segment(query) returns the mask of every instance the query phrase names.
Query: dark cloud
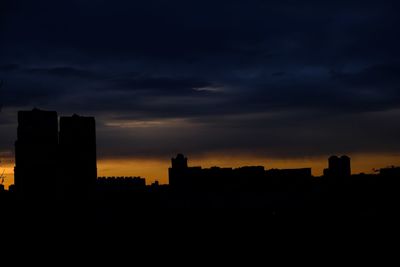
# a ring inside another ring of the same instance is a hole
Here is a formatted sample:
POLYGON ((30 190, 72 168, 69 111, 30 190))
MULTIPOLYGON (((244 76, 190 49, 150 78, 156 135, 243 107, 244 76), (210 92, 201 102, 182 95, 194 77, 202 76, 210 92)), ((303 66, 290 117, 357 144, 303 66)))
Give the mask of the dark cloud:
POLYGON ((92 72, 85 70, 78 69, 73 67, 55 67, 51 68, 30 68, 25 70, 27 73, 35 75, 43 75, 54 76, 64 78, 72 78, 91 79, 100 78, 101 76, 92 72))
POLYGON ((37 107, 59 110, 63 114, 79 113, 96 116, 98 120, 100 153, 104 156, 130 155, 163 156, 179 151, 202 153, 232 150, 236 153, 243 151, 281 156, 337 153, 395 151, 399 149, 395 135, 400 131, 393 121, 398 120, 400 104, 400 20, 397 11, 400 6, 399 1, 259 1, 210 1, 149 0, 145 1, 95 1, 5 0, 0 4, 0 76, 5 82, 0 94, 5 113, 0 113, 0 125, 6 125, 16 110, 37 107))
POLYGON ((284 72, 276 72, 272 73, 272 76, 281 77, 281 76, 285 76, 287 74, 284 72))
POLYGON ((19 69, 19 65, 15 64, 8 64, 0 66, 0 72, 2 72, 6 73, 15 71, 19 69))
POLYGON ((120 77, 109 80, 111 84, 110 88, 117 90, 140 91, 149 91, 158 94, 180 94, 184 95, 190 93, 201 93, 202 91, 198 89, 210 87, 214 87, 212 83, 208 81, 203 81, 199 79, 195 78, 185 78, 163 77, 153 77, 145 75, 138 74, 134 74, 129 77, 120 77))
POLYGON ((392 89, 398 87, 400 88, 400 62, 396 63, 392 63, 373 65, 354 73, 344 73, 332 72, 334 78, 350 86, 363 89, 382 90, 388 89, 392 89))

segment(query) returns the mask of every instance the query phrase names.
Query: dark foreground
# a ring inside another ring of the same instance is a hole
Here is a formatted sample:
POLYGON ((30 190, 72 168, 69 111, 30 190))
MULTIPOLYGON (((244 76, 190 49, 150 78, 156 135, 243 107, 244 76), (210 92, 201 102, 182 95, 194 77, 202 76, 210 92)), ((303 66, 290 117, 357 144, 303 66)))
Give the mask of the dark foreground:
POLYGON ((100 224, 127 223, 137 221, 143 213, 163 215, 171 214, 175 211, 190 211, 195 210, 201 213, 210 210, 242 210, 247 209, 256 210, 259 215, 274 218, 293 216, 303 218, 319 216, 338 217, 358 216, 365 217, 376 217, 395 214, 399 211, 400 197, 397 179, 383 179, 379 176, 373 176, 365 177, 354 177, 347 183, 334 183, 315 180, 299 184, 276 184, 268 189, 258 188, 249 188, 235 189, 229 188, 189 190, 184 191, 166 186, 147 186, 143 188, 107 189, 98 188, 88 196, 72 196, 62 199, 49 199, 38 196, 27 199, 12 192, 5 191, 0 194, 0 199, 3 209, 3 215, 10 220, 35 220, 44 216, 53 220, 69 220, 77 222, 87 221, 100 224))

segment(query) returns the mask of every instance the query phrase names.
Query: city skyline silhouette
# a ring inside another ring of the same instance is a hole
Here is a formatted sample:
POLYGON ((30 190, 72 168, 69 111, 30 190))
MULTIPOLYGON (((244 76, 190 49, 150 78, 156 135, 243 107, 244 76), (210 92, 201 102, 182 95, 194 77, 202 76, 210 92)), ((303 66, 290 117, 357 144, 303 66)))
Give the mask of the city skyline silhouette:
MULTIPOLYGON (((60 155, 56 155, 56 151, 47 161, 42 159, 46 157, 36 156, 31 158, 39 160, 38 162, 33 162, 33 165, 48 164, 49 160, 59 156, 59 160, 68 163, 65 167, 59 167, 69 174, 70 176, 74 175, 82 178, 91 175, 79 173, 79 165, 75 171, 73 165, 69 166, 71 160, 77 160, 78 165, 80 161, 85 162, 85 157, 82 153, 88 144, 92 143, 92 157, 93 175, 97 180, 97 165, 95 117, 82 117, 75 114, 69 117, 58 116, 56 111, 45 111, 35 108, 31 111, 20 111, 18 116, 19 120, 18 137, 30 136, 32 144, 39 147, 41 146, 40 140, 47 140, 51 139, 47 133, 52 126, 53 130, 53 144, 59 148, 53 148, 54 152, 56 149, 60 155), (47 120, 48 127, 41 130, 41 125, 46 123, 39 123, 47 120), (28 126, 23 127, 24 123, 24 117, 28 117, 28 126), (84 157, 81 160, 74 158, 78 156, 84 157), (52 124, 48 119, 52 116, 52 124), (28 128, 28 132, 23 130, 24 128, 28 128), (32 125, 39 122, 38 126, 32 125), (85 136, 91 136, 89 139, 85 136)), ((328 166, 323 171, 321 176, 326 176, 347 177, 352 175, 350 159, 347 155, 341 156, 330 156, 328 160, 328 166)), ((172 170, 175 162, 179 158, 184 161, 182 164, 188 167, 188 159, 182 154, 178 152, 177 159, 172 159, 172 170)), ((309 177, 313 176, 312 167, 300 168, 296 170, 303 170, 307 172, 309 177)), ((112 175, 108 177, 129 177, 129 175, 112 175)), ((28 150, 35 151, 40 149, 28 146, 28 150)), ((273 166, 269 166, 271 171, 278 170, 273 166)), ((380 169, 390 169, 394 165, 388 166, 380 169)), ((376 173, 379 169, 377 166, 372 173, 376 173)), ((220 167, 214 165, 210 168, 220 168, 220 167)), ((169 168, 169 178, 171 175, 171 168, 169 168)), ((225 169, 233 169, 233 167, 225 167, 225 169)), ((159 179, 152 182, 160 183, 159 179)), ((47 169, 42 166, 37 169, 47 169)), ((18 139, 15 145, 17 150, 18 139)), ((292 165, 290 170, 295 170, 292 165)), ((266 169, 264 165, 259 167, 266 169)), ((237 166, 240 168, 249 166, 237 166)), ((18 153, 15 153, 16 158, 18 153)))
MULTIPOLYGON (((314 177, 325 176, 330 176, 326 172, 332 164, 332 161, 341 160, 336 156, 331 156, 329 159, 328 165, 323 168, 320 175, 315 175, 312 167, 307 166, 310 170, 310 176, 316 176, 314 177)), ((146 176, 140 173, 140 166, 138 173, 133 173, 129 172, 122 175, 118 174, 118 168, 110 169, 111 174, 105 176, 111 177, 129 177, 135 175, 144 177, 146 176), (115 171, 115 173, 111 172, 115 171)), ((388 169, 395 166, 390 164, 384 164, 380 166, 377 165, 371 168, 369 172, 360 172, 360 173, 372 174, 376 173, 381 169, 388 169)), ((63 120, 69 119, 72 120, 80 118, 81 117, 75 114, 71 117, 58 117, 56 112, 53 112, 54 116, 54 120, 60 121, 61 126, 63 120)), ((14 179, 10 179, 10 172, 8 176, 4 175, 4 170, 3 173, 3 179, 2 183, 5 189, 14 184, 13 182, 10 182, 10 180, 16 180, 14 179), (8 178, 8 183, 4 183, 4 178, 8 178)), ((155 182, 165 184, 169 183, 168 178, 162 182, 162 179, 152 179, 151 181, 147 181, 148 185, 155 182)), ((241 165, 229 165, 229 163, 222 166, 225 168, 239 168, 245 166, 249 166, 249 164, 241 165)), ((273 170, 277 168, 277 166, 259 164, 258 166, 262 166, 266 168, 273 170)), ((217 167, 218 164, 210 162, 209 168, 217 167)), ((64 160, 68 161, 68 158, 73 158, 74 155, 70 154, 70 155, 65 156, 64 160)), ((38 112, 42 112, 40 109, 34 108, 31 113, 38 112)), ((286 164, 285 167, 290 168, 297 167, 294 165, 286 164)), ((132 164, 128 159, 125 163, 125 166, 128 166, 132 164)), ((351 173, 350 167, 348 167, 347 173, 351 173)), ((347 158, 347 156, 343 156, 340 158, 347 158)), ((310 160, 310 165, 312 166, 312 160, 310 160)), ((20 113, 30 113, 26 111, 20 113)), ((93 139, 95 139, 95 133, 92 134, 94 135, 93 139)), ((14 171, 11 175, 15 176, 14 171)), ((305 167, 303 166, 298 168, 300 169, 305 167)), ((59 128, 58 123, 57 123, 57 129, 59 128)), ((58 130, 57 131, 57 136, 59 135, 58 130)), ((67 147, 72 145, 70 143, 67 147)), ((165 169, 164 172, 168 173, 165 169)), ((86 117, 82 117, 83 120, 86 117)), ((77 148, 80 146, 78 144, 77 148)), ((103 174, 102 177, 105 177, 103 174)), ((94 120, 94 118, 91 119, 94 120)), ((53 130, 56 131, 56 129, 53 130)), ((326 159, 323 160, 326 161, 326 159)), ((97 168, 96 171, 97 174, 97 168)), ((97 175, 94 176, 97 177, 97 175)))
POLYGON ((3 0, 0 4, 0 196, 11 205, 9 209, 30 211, 42 206, 47 211, 54 204, 61 214, 85 207, 106 220, 112 218, 135 217, 129 212, 136 209, 191 208, 260 208, 272 216, 291 214, 342 214, 375 215, 395 208, 399 201, 396 194, 400 157, 400 76, 399 1, 286 1, 204 0, 200 1, 162 0, 137 1, 3 0))
POLYGON ((142 209, 253 208, 262 209, 268 216, 307 215, 331 215, 340 216, 345 215, 376 216, 398 204, 400 200, 396 191, 400 183, 400 167, 383 168, 376 174, 352 174, 351 158, 347 156, 330 156, 323 177, 313 177, 311 168, 267 169, 263 166, 244 166, 237 168, 224 168, 218 167, 206 168, 188 165, 188 158, 179 152, 176 157, 172 157, 168 174, 169 184, 161 185, 158 181, 146 186, 146 179, 139 176, 133 177, 114 176, 110 177, 97 177, 96 125, 94 117, 83 117, 75 114, 70 117, 58 117, 57 111, 44 111, 36 108, 30 111, 18 111, 18 124, 17 139, 15 143, 15 183, 7 190, 0 186, 0 199, 15 209, 58 206, 61 210, 82 207, 92 203, 96 216, 105 216, 109 219, 122 218, 134 219, 134 209, 142 209))

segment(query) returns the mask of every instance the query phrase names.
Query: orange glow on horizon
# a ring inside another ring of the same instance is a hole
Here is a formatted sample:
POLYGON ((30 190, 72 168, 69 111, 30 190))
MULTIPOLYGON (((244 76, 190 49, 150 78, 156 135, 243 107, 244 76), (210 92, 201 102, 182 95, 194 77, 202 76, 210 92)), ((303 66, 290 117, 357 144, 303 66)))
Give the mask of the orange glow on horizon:
POLYGON ((4 164, 0 165, 0 175, 4 172, 4 185, 7 190, 8 188, 8 187, 14 183, 14 163, 12 162, 8 162, 6 163, 2 163, 4 164))
MULTIPOLYGON (((243 166, 263 166, 267 169, 278 168, 304 168, 311 167, 314 176, 319 176, 323 174, 323 170, 328 166, 328 157, 316 157, 296 159, 275 159, 252 156, 241 157, 237 156, 222 156, 212 155, 200 157, 187 155, 189 166, 199 166, 206 168, 215 166, 224 167, 231 167, 235 168, 243 166)), ((116 159, 100 160, 98 163, 98 170, 99 176, 140 176, 146 179, 147 183, 149 184, 157 180, 162 184, 168 184, 168 169, 170 166, 170 159, 163 160, 155 159, 136 159, 116 159)), ((400 166, 400 155, 372 155, 367 154, 363 155, 354 155, 352 158, 352 174, 365 173, 369 174, 374 173, 373 168, 378 169, 387 167, 392 165, 396 166, 400 166)))
POLYGON ((97 165, 98 165, 98 177, 127 176, 139 176, 146 179, 146 183, 150 184, 156 181, 158 181, 163 184, 168 183, 168 169, 170 164, 168 160, 164 161, 148 159, 107 159, 103 160, 99 160, 97 165))
MULTIPOLYGON (((267 169, 278 168, 302 168, 311 167, 314 176, 319 176, 323 174, 323 169, 327 167, 327 157, 321 157, 294 159, 275 159, 253 156, 226 156, 210 155, 199 157, 187 155, 189 160, 189 166, 199 166, 206 168, 215 166, 224 167, 259 166, 263 166, 267 169)), ((161 160, 159 159, 147 159, 128 158, 124 159, 104 159, 98 160, 98 176, 140 176, 146 179, 147 185, 157 180, 162 184, 168 184, 168 169, 170 166, 170 159, 161 160)), ((376 155, 368 154, 360 155, 352 155, 352 174, 363 173, 373 173, 373 168, 377 169, 392 166, 400 166, 400 154, 382 154, 376 155)), ((5 188, 14 183, 14 162, 11 160, 6 160, 0 167, 1 172, 5 171, 5 180, 4 182, 5 188)))

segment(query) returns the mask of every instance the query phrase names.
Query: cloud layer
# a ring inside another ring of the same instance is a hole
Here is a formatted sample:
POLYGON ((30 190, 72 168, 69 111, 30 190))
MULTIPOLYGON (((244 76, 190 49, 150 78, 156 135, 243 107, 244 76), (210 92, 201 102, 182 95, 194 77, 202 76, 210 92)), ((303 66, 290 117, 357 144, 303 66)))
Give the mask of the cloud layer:
POLYGON ((400 6, 398 1, 250 1, 166 1, 162 0, 136 1, 58 1, 42 0, 38 1, 6 0, 0 5, 0 77, 5 83, 0 92, 0 100, 4 107, 0 117, 1 136, 0 151, 10 150, 15 129, 15 110, 36 107, 58 110, 62 114, 80 113, 97 116, 98 126, 99 152, 101 157, 167 157, 179 151, 195 154, 220 153, 249 153, 279 157, 300 157, 324 155, 334 153, 383 153, 399 151, 400 117, 400 19, 396 11, 400 6))

